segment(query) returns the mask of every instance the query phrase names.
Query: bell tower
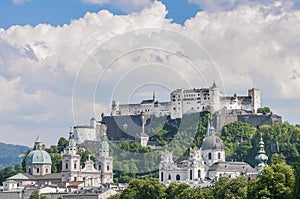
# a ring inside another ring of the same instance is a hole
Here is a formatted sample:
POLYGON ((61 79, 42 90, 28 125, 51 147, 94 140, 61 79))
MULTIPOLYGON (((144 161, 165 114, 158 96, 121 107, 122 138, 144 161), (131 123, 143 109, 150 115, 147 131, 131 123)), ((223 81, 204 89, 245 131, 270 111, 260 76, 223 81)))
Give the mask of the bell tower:
POLYGON ((97 170, 101 171, 101 182, 102 184, 113 183, 113 159, 110 155, 109 157, 109 146, 108 139, 105 132, 104 133, 101 137, 100 145, 99 150, 99 155, 96 162, 96 166, 97 170))
POLYGON ((63 152, 62 157, 62 182, 66 182, 77 181, 81 180, 79 175, 80 171, 80 155, 77 154, 77 148, 72 129, 71 128, 69 135, 68 144, 66 150, 63 152))

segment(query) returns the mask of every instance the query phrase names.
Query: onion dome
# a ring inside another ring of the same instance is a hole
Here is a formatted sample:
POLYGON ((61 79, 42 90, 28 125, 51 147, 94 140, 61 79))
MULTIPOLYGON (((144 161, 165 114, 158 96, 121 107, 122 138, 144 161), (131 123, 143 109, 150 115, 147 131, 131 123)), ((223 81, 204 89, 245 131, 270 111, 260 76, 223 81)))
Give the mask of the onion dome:
POLYGON ((256 166, 259 167, 263 167, 267 166, 268 156, 267 156, 265 151, 264 146, 263 138, 261 136, 261 139, 259 143, 259 152, 258 150, 257 154, 255 158, 257 162, 256 166))

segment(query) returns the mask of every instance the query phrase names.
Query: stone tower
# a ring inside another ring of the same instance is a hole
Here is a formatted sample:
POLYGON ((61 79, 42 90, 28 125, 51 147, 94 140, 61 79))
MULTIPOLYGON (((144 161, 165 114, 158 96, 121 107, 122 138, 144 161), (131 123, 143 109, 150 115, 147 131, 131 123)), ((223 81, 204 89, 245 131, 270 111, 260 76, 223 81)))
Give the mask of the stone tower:
POLYGON ((255 159, 257 162, 256 167, 260 169, 261 169, 266 166, 267 166, 268 156, 266 154, 264 147, 264 142, 262 136, 261 139, 259 143, 259 151, 258 151, 256 156, 255 159))
POLYGON ((257 109, 261 107, 260 91, 259 89, 251 88, 253 89, 249 89, 248 92, 248 96, 252 97, 251 98, 252 107, 252 111, 253 113, 257 113, 257 109))
POLYGON ((109 157, 109 146, 108 139, 105 132, 104 133, 101 137, 100 145, 99 150, 99 155, 96 162, 96 167, 100 172, 101 170, 101 182, 102 184, 113 183, 113 159, 110 155, 109 157))
POLYGON ((213 82, 212 88, 211 86, 209 90, 210 94, 210 97, 211 113, 215 113, 213 112, 220 110, 221 105, 220 100, 220 90, 218 86, 217 86, 215 82, 213 82))
POLYGON ((73 131, 71 130, 69 134, 68 144, 66 149, 62 155, 62 182, 79 181, 80 173, 80 155, 77 154, 77 149, 73 131))

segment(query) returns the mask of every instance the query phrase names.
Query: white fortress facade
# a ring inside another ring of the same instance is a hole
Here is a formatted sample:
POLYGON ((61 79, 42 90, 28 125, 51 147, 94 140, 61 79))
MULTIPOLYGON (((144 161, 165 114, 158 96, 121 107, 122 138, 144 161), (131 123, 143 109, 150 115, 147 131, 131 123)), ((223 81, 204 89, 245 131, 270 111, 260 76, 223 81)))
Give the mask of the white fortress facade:
POLYGON ((100 141, 100 137, 105 133, 106 133, 107 128, 106 125, 102 124, 99 122, 97 122, 95 118, 91 118, 90 121, 90 125, 78 126, 74 126, 74 138, 77 144, 82 144, 85 140, 92 141, 100 141))
POLYGON ((155 98, 155 94, 152 100, 144 100, 139 104, 122 104, 118 101, 112 101, 112 107, 111 116, 137 115, 143 113, 147 115, 154 115, 157 117, 166 115, 170 115, 172 119, 181 118, 184 114, 200 112, 205 111, 209 111, 213 113, 222 109, 225 108, 229 110, 243 110, 253 114, 257 113, 257 109, 261 107, 260 96, 260 90, 253 88, 248 90, 248 96, 238 96, 235 94, 232 96, 224 96, 215 82, 211 87, 207 88, 195 89, 176 89, 170 93, 170 102, 158 102, 155 98))

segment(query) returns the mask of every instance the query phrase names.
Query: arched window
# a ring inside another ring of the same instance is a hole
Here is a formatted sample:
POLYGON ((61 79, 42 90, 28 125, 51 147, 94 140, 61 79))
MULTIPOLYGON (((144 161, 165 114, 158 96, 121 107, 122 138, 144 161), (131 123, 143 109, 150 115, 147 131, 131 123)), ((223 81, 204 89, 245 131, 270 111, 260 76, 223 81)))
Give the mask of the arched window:
POLYGON ((218 155, 218 159, 221 159, 221 155, 219 151, 218 155))
POLYGON ((178 173, 176 176, 176 180, 179 181, 180 179, 180 175, 178 173))
POLYGON ((212 155, 211 152, 209 152, 208 157, 209 161, 210 160, 212 159, 212 155))
POLYGON ((37 173, 40 173, 40 169, 38 167, 37 169, 37 173))
POLYGON ((100 172, 101 168, 101 165, 99 165, 98 169, 100 172))
POLYGON ((68 169, 68 163, 65 164, 66 169, 68 169))
POLYGON ((194 179, 193 178, 192 174, 192 170, 190 170, 190 180, 194 179))
POLYGON ((201 170, 198 170, 198 178, 201 178, 201 170))
POLYGON ((168 180, 171 180, 171 175, 169 175, 168 178, 168 180))
POLYGON ((109 171, 109 165, 107 165, 107 171, 109 171))
POLYGON ((78 164, 74 163, 74 169, 77 169, 77 165, 78 164))
POLYGON ((46 173, 48 173, 48 168, 46 168, 46 173))
POLYGON ((32 174, 31 168, 28 168, 28 173, 31 174, 32 174))
POLYGON ((163 182, 164 179, 163 178, 164 176, 162 171, 161 174, 161 181, 163 182))

